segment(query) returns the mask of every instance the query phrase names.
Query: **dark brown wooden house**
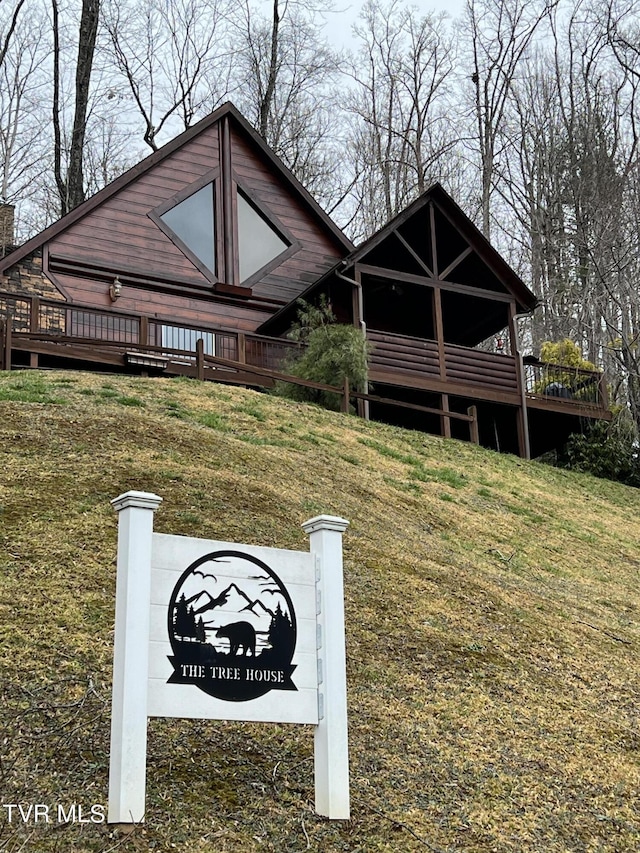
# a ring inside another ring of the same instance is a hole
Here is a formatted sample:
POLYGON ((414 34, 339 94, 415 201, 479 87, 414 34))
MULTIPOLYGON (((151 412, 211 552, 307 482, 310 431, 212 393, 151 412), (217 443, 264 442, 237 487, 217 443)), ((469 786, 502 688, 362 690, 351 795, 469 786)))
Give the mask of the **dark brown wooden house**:
POLYGON ((534 310, 535 297, 438 184, 362 245, 356 249, 232 105, 225 105, 0 261, 0 311, 9 316, 12 334, 5 342, 5 364, 87 364, 101 368, 193 374, 196 343, 204 355, 218 358, 199 373, 221 380, 265 385, 249 368, 275 369, 292 345, 285 337, 296 314, 296 298, 328 295, 338 319, 362 327, 372 345, 369 377, 373 399, 359 402, 361 413, 456 437, 469 438, 469 410, 473 407, 481 444, 529 457, 559 444, 587 418, 608 417, 602 377, 522 360, 516 333, 516 316, 534 310))

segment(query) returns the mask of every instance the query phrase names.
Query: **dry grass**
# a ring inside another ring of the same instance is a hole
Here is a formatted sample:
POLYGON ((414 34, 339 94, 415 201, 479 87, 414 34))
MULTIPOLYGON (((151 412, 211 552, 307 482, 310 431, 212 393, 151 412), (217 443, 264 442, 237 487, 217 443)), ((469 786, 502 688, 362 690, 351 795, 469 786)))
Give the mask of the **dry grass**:
POLYGON ((0 375, 0 535, 2 802, 106 804, 116 522, 109 500, 129 488, 155 491, 165 499, 156 517, 156 530, 291 548, 307 548, 299 523, 321 511, 346 516, 352 523, 344 539, 353 817, 348 823, 330 823, 313 815, 312 730, 305 728, 158 720, 150 724, 146 824, 126 838, 99 824, 0 826, 0 851, 87 851, 326 851, 634 851, 640 848, 638 793, 640 491, 459 444, 293 404, 252 392, 184 381, 36 372, 0 375))

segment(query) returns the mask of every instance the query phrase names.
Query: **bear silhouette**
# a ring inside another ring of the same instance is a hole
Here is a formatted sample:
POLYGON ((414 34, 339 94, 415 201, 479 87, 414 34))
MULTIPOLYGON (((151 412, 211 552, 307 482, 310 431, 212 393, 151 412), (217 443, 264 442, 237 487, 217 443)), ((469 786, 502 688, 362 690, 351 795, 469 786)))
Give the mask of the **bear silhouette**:
POLYGON ((256 635, 253 627, 249 622, 243 621, 228 624, 219 628, 216 633, 216 637, 225 637, 229 639, 230 645, 230 656, 236 656, 241 645, 243 649, 243 656, 247 656, 250 650, 252 655, 255 658, 256 635))

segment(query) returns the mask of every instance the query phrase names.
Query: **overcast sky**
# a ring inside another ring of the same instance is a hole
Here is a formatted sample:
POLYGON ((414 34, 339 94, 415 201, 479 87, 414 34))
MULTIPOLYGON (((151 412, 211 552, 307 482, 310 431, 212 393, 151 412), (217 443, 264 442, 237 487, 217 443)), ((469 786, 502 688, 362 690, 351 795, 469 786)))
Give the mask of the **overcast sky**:
MULTIPOLYGON (((335 0, 334 5, 336 11, 327 14, 327 26, 330 37, 336 46, 347 46, 351 38, 351 30, 353 23, 357 21, 359 12, 366 0, 335 0)), ((424 15, 430 12, 448 12, 452 18, 459 17, 465 5, 465 0, 408 0, 407 5, 417 8, 420 14, 424 15)))

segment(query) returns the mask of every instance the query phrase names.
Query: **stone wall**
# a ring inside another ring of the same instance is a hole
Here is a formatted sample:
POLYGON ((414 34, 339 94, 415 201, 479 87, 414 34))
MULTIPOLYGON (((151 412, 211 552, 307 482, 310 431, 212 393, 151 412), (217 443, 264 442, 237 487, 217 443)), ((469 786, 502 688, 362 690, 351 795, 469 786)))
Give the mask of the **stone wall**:
POLYGON ((6 274, 0 280, 0 291, 18 295, 38 296, 42 298, 60 300, 64 300, 63 296, 42 272, 42 250, 38 249, 8 269, 6 274))

